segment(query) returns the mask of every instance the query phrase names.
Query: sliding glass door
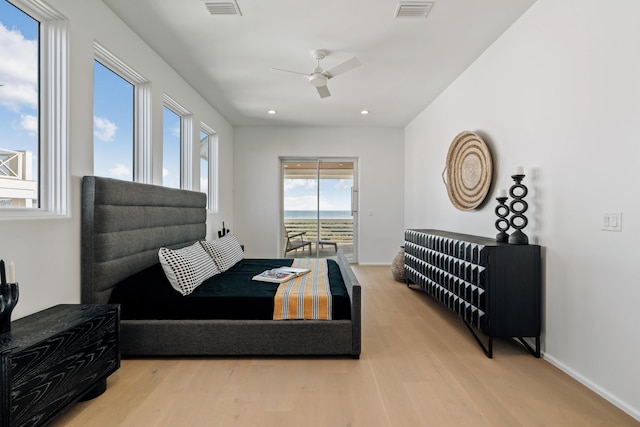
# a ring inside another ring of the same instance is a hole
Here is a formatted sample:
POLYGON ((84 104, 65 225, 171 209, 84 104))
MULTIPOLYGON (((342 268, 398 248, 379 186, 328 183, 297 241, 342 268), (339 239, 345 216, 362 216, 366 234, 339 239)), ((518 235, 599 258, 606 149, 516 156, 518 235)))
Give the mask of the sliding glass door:
POLYGON ((307 158, 281 159, 282 169, 282 218, 283 256, 288 257, 333 257, 340 248, 351 262, 357 262, 357 181, 357 159, 307 158), (312 244, 305 245, 306 241, 312 244))

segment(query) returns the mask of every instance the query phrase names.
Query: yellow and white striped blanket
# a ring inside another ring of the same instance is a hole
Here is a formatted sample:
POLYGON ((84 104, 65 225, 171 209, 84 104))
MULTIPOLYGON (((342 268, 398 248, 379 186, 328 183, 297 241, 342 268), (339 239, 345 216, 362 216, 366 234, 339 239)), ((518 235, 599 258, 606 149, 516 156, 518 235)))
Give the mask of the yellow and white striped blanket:
POLYGON ((280 284, 275 296, 273 320, 299 319, 314 320, 332 320, 332 298, 329 281, 327 263, 326 259, 294 259, 292 267, 303 268, 308 268, 312 271, 280 284))

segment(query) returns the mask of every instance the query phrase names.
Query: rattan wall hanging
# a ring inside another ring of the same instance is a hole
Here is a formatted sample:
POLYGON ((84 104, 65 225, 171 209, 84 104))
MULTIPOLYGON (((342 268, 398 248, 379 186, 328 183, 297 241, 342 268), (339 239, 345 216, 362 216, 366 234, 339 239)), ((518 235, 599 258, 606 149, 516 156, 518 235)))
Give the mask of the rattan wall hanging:
POLYGON ((479 206, 485 198, 490 188, 492 177, 492 161, 490 152, 485 142, 475 133, 468 131, 463 131, 456 136, 450 146, 448 151, 445 168, 442 173, 442 177, 452 204, 458 209, 464 211, 473 209, 479 206))

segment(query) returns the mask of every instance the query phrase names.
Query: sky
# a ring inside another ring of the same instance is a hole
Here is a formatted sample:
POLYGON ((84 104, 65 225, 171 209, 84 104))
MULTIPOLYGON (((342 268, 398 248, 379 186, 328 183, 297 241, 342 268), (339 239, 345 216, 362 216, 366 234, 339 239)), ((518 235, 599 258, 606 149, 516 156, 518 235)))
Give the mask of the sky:
POLYGON ((26 150, 33 152, 33 179, 37 180, 38 160, 38 60, 38 23, 4 0, 0 0, 0 85, 0 120, 0 148, 16 151, 26 150))
MULTIPOLYGON (((284 179, 284 210, 288 211, 295 210, 316 210, 318 205, 317 201, 318 195, 318 181, 315 179, 284 179)), ((320 179, 320 191, 319 204, 320 210, 326 211, 328 210, 351 211, 351 188, 353 184, 352 179, 320 179)))
POLYGON ((98 62, 94 60, 94 175, 133 181, 133 176, 134 104, 134 86, 98 62))

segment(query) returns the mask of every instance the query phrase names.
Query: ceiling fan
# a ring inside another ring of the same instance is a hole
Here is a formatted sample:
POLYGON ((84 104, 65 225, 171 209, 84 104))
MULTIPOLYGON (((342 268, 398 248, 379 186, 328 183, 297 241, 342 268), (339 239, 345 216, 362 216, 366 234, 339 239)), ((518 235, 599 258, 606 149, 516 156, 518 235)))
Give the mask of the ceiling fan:
POLYGON ((326 57, 329 53, 327 50, 315 50, 311 52, 312 57, 317 60, 317 65, 311 73, 306 73, 276 68, 272 68, 273 70, 297 74, 305 76, 310 84, 316 88, 321 98, 325 98, 331 96, 327 84, 328 80, 338 75, 346 72, 361 65, 361 63, 355 56, 325 71, 320 65, 320 61, 326 57))

